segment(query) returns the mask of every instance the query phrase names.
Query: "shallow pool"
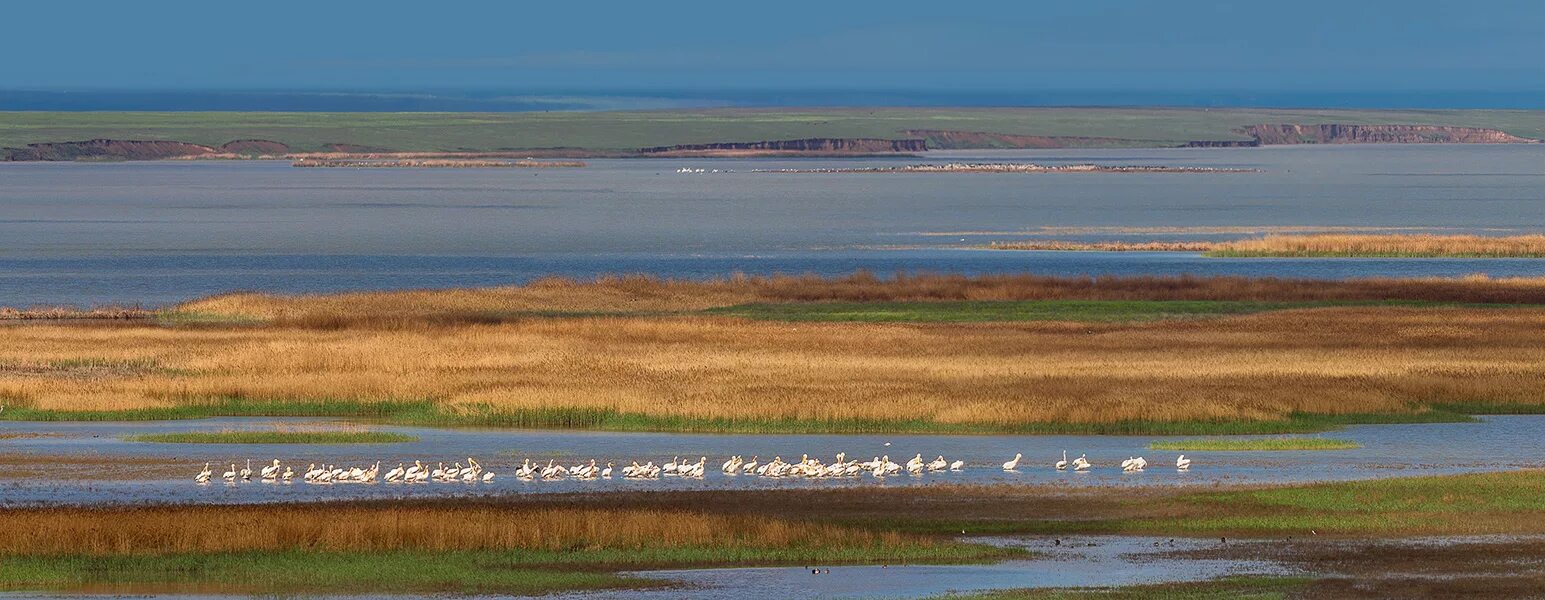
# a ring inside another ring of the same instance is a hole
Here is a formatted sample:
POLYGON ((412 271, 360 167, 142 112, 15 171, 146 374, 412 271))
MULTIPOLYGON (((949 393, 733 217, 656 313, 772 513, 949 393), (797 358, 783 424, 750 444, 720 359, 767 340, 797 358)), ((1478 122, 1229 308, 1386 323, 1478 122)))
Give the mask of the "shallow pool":
POLYGON ((56 503, 114 503, 190 501, 222 503, 312 500, 322 498, 379 498, 660 489, 743 489, 923 485, 943 483, 1064 485, 1068 486, 1199 485, 1319 481, 1501 470, 1545 465, 1545 416, 1492 416, 1470 423, 1353 426, 1324 436, 1356 441, 1363 446, 1355 450, 1264 452, 1188 452, 1195 462, 1188 473, 1174 469, 1177 452, 1148 451, 1148 444, 1162 436, 733 435, 369 427, 418 436, 416 442, 361 445, 225 445, 128 442, 123 437, 139 433, 351 426, 341 420, 311 419, 231 418, 163 422, 65 423, 3 422, 0 430, 0 505, 56 503), (470 455, 500 476, 488 484, 272 484, 253 482, 227 486, 217 477, 231 463, 260 465, 277 458, 300 471, 310 464, 367 465, 381 460, 384 469, 417 459, 430 464, 464 462, 470 455), (723 475, 717 467, 732 454, 796 460, 804 453, 829 462, 838 451, 863 460, 884 454, 900 464, 920 452, 926 460, 939 455, 967 462, 964 471, 876 479, 869 476, 847 479, 772 479, 723 475), (594 480, 522 481, 510 475, 523 459, 572 465, 595 459, 601 463, 666 462, 677 456, 695 461, 706 455, 709 467, 703 479, 665 477, 658 480, 598 479, 594 480), (1096 467, 1089 473, 1060 472, 1051 467, 1065 449, 1071 455, 1087 454, 1096 467), (1122 473, 1117 465, 1123 458, 1144 455, 1151 463, 1144 473, 1122 473), (191 477, 208 461, 216 464, 216 483, 195 486, 191 477), (1018 470, 1006 473, 1000 466, 1017 452, 1026 455, 1018 470))

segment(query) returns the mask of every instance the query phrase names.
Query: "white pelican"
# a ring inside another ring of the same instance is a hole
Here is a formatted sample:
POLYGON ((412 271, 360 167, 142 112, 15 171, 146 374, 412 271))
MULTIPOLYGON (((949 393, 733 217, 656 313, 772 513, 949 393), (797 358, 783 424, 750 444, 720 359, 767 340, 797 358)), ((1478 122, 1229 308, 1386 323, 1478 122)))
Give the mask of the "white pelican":
POLYGON ((601 472, 601 477, 603 478, 610 479, 612 475, 613 471, 613 462, 608 462, 605 468, 601 472))
POLYGON ((203 468, 195 477, 195 482, 201 484, 207 484, 209 481, 212 474, 209 462, 206 462, 203 468))
POLYGON ((938 471, 946 469, 949 465, 941 454, 932 462, 928 463, 927 467, 929 471, 938 471))
POLYGON ((405 477, 406 471, 402 462, 397 467, 390 470, 385 474, 384 481, 388 483, 394 483, 400 481, 405 477))
POLYGON ((1183 454, 1178 457, 1176 462, 1176 466, 1178 470, 1188 470, 1190 466, 1192 461, 1183 454))
POLYGON ((1002 465, 1003 470, 1008 471, 1012 471, 1016 469, 1019 463, 1022 458, 1022 454, 1016 453, 1015 457, 1002 465))
POLYGON ((743 473, 753 473, 758 466, 759 462, 759 456, 754 455, 750 462, 745 463, 741 468, 743 473))
POLYGON ((238 474, 235 463, 232 463, 228 471, 224 472, 222 476, 227 482, 234 482, 238 474))
POLYGON ((293 469, 287 466, 284 471, 282 475, 282 481, 287 484, 292 482, 294 475, 293 469))
POLYGON ((959 471, 963 469, 964 464, 964 460, 956 460, 949 464, 949 469, 952 471, 959 471))
POLYGON ((1054 465, 1057 470, 1061 471, 1066 469, 1069 463, 1066 452, 1067 451, 1063 450, 1062 459, 1058 461, 1054 465))
POLYGON ((261 479, 270 480, 276 479, 280 471, 280 461, 277 459, 273 459, 271 465, 262 467, 260 473, 261 479))
POLYGON ((1087 460, 1086 455, 1082 455, 1073 461, 1073 467, 1076 472, 1087 472, 1093 465, 1087 460))
POLYGON ((251 461, 249 458, 246 463, 246 467, 240 471, 240 476, 243 481, 249 481, 252 474, 251 465, 251 461))

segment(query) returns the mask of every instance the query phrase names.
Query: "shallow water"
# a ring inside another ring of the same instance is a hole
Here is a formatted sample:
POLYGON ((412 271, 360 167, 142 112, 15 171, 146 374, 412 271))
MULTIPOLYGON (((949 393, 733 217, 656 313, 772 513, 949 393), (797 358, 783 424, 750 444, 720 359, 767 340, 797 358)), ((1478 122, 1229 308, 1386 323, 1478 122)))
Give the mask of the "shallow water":
POLYGON ((1209 547, 1216 541, 1115 536, 1064 537, 1054 546, 1054 538, 1001 538, 975 541, 1029 549, 1037 555, 1032 559, 977 565, 868 566, 829 567, 831 572, 813 575, 810 568, 744 568, 639 572, 630 574, 682 583, 692 588, 644 592, 630 591, 561 595, 557 598, 603 600, 646 600, 676 598, 687 600, 724 600, 756 597, 798 600, 825 598, 921 598, 949 593, 1001 589, 1067 587, 1099 587, 1202 580, 1241 574, 1278 574, 1286 572, 1280 565, 1257 561, 1168 557, 1164 553, 1209 547))
POLYGON ((1010 160, 1258 168, 1262 172, 1235 174, 750 174, 754 168, 896 165, 920 159, 692 159, 594 160, 584 169, 295 169, 282 162, 186 162, 0 165, 0 307, 37 304, 166 303, 232 290, 295 292, 509 284, 553 274, 583 277, 623 271, 696 278, 746 273, 847 273, 856 269, 1073 274, 1203 273, 1322 277, 1445 275, 1531 275, 1545 272, 1545 260, 1206 260, 1193 255, 949 251, 949 247, 1020 237, 1013 232, 1041 226, 1321 226, 1446 227, 1455 230, 1545 230, 1545 214, 1537 209, 1545 173, 1545 145, 1326 146, 1290 148, 944 152, 925 160, 1010 160), (682 166, 716 168, 734 173, 676 174, 682 166))
POLYGON ((35 433, 43 436, 0 440, 0 456, 13 463, 48 462, 49 478, 0 476, 0 504, 187 502, 233 503, 312 500, 327 498, 382 498, 669 489, 746 489, 924 485, 944 483, 1064 485, 1068 486, 1207 485, 1325 481, 1504 470, 1545 465, 1545 416, 1488 416, 1475 423, 1352 426, 1343 431, 1315 435, 1355 441, 1363 446, 1356 450, 1265 452, 1186 452, 1195 462, 1187 473, 1172 467, 1178 452, 1148 451, 1148 444, 1165 436, 732 435, 371 427, 420 436, 411 443, 336 446, 163 444, 122 441, 122 436, 143 433, 315 427, 340 424, 329 420, 252 418, 130 423, 0 423, 0 433, 35 433), (365 466, 379 459, 385 469, 417 459, 431 463, 464 461, 470 455, 500 476, 489 484, 225 484, 220 481, 201 487, 190 480, 207 460, 221 467, 251 459, 256 466, 277 458, 301 471, 309 462, 365 466), (900 464, 920 452, 926 461, 938 455, 967 461, 964 471, 875 478, 803 480, 724 475, 718 468, 731 454, 795 460, 807 453, 828 463, 839 450, 861 460, 885 454, 900 464), (657 480, 521 481, 510 475, 523 459, 571 465, 596 461, 665 463, 677 455, 693 461, 706 455, 709 471, 703 479, 667 477, 657 480), (1073 456, 1086 453, 1096 467, 1089 473, 1058 472, 1051 466, 1065 448, 1073 456), (1119 461, 1139 454, 1151 462, 1146 472, 1125 474, 1118 468, 1119 461), (1000 469, 1016 452, 1027 455, 1014 473, 1000 469), (120 466, 103 466, 103 461, 120 461, 120 466))

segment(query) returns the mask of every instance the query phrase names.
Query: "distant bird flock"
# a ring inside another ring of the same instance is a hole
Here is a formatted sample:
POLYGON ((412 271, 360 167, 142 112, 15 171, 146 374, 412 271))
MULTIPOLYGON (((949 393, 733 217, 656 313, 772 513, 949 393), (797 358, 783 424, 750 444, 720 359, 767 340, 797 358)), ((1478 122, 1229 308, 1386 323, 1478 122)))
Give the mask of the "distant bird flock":
MULTIPOLYGON (((263 482, 288 484, 297 481, 313 484, 377 483, 396 484, 440 483, 489 483, 497 476, 473 458, 468 456, 465 466, 459 461, 447 466, 441 462, 432 467, 416 460, 411 464, 401 463, 382 474, 380 461, 365 467, 310 464, 300 472, 276 459, 254 472, 250 459, 240 469, 234 462, 219 477, 228 484, 252 481, 254 477, 263 482)), ((927 461, 920 452, 904 463, 895 463, 887 454, 868 461, 849 459, 845 453, 838 453, 830 464, 804 454, 797 462, 787 462, 779 456, 764 463, 756 455, 747 460, 738 454, 716 466, 725 476, 746 476, 773 479, 794 478, 803 479, 852 478, 867 476, 877 479, 903 475, 920 476, 926 473, 961 472, 967 467, 963 460, 947 461, 943 455, 927 461)), ((527 481, 584 480, 621 478, 654 480, 664 476, 695 479, 703 479, 709 469, 706 455, 694 461, 677 457, 662 465, 634 461, 618 469, 612 461, 601 465, 594 459, 567 467, 549 459, 545 464, 527 459, 511 474, 516 478, 527 481)), ((1052 466, 1057 471, 1089 472, 1095 467, 1083 454, 1069 461, 1066 451, 1052 466)), ((1121 462, 1122 473, 1142 473, 1149 464, 1144 457, 1130 457, 1121 462)), ((210 462, 193 478, 196 484, 209 484, 216 476, 210 462)), ((1018 472, 1024 455, 1018 454, 1001 465, 1004 472, 1018 472)), ((1188 471, 1192 460, 1181 454, 1175 464, 1178 471, 1188 471)))

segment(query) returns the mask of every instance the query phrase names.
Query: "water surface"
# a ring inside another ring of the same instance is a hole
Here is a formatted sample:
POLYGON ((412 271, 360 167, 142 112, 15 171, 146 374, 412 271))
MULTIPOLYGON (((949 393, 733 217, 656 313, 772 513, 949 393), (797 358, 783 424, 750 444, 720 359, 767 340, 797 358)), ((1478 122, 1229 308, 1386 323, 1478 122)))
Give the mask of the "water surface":
POLYGON ((42 436, 0 440, 0 457, 20 463, 49 461, 50 475, 43 477, 0 477, 0 505, 68 503, 105 504, 156 502, 246 503, 344 498, 388 498, 675 489, 754 489, 955 484, 1038 484, 1073 487, 1155 485, 1207 486, 1228 484, 1313 482, 1506 470, 1545 466, 1545 416, 1487 416, 1474 423, 1355 426, 1320 435, 1359 442, 1356 450, 1261 452, 1185 452, 1195 463, 1184 473, 1173 467, 1178 452, 1148 450, 1151 441, 1174 438, 1159 436, 735 435, 377 427, 420 437, 411 443, 351 445, 286 445, 166 444, 123 441, 124 436, 148 433, 341 426, 331 420, 239 418, 130 423, 54 423, 0 422, 0 433, 34 433, 42 436), (277 458, 301 471, 311 463, 367 466, 381 460, 385 471, 401 462, 464 463, 470 455, 500 476, 488 484, 276 484, 253 482, 231 485, 218 481, 201 487, 190 480, 206 461, 221 467, 251 459, 256 466, 277 458), (916 455, 966 461, 964 471, 884 478, 775 479, 723 474, 718 467, 733 454, 798 461, 805 453, 829 463, 839 451, 861 460, 886 455, 899 464, 916 455), (571 466, 593 460, 624 465, 634 461, 662 464, 677 457, 692 461, 707 457, 706 478, 522 481, 509 475, 525 459, 571 466), (1088 473, 1057 471, 1052 465, 1065 449, 1071 456, 1086 454, 1096 467, 1088 473), (1118 466, 1122 459, 1141 455, 1151 462, 1145 473, 1122 473, 1118 466), (1021 466, 1010 473, 1000 467, 1017 453, 1026 455, 1021 466))
POLYGON ((1233 174, 1098 173, 1038 174, 783 174, 748 172, 758 168, 896 165, 920 159, 675 159, 593 160, 583 169, 295 169, 282 162, 20 163, 0 165, 0 305, 138 303, 158 305, 231 290, 299 292, 508 284, 553 274, 582 277, 627 271, 696 279, 735 272, 840 274, 859 269, 1072 274, 1215 273, 1320 277, 1452 275, 1533 275, 1545 272, 1545 260, 1206 260, 1194 255, 980 252, 947 249, 1018 237, 1016 233, 1034 227, 1315 226, 1440 227, 1447 231, 1545 231, 1545 211, 1538 210, 1545 181, 1545 145, 1433 145, 1121 150, 965 151, 937 153, 926 160, 986 160, 1256 168, 1262 172, 1233 174), (719 173, 677 174, 680 167, 719 169, 719 173))

